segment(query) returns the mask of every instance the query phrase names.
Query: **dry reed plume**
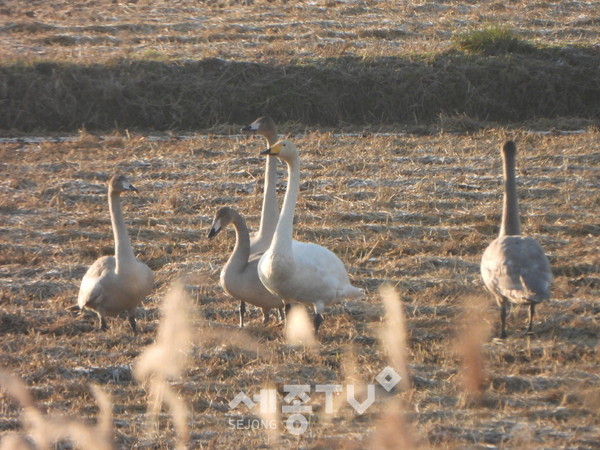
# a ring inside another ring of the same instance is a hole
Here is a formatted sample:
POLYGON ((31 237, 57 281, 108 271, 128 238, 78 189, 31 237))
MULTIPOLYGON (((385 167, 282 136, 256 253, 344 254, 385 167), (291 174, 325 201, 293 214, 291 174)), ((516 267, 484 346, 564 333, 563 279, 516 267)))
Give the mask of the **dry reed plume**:
POLYGON ((192 321, 193 314, 192 303, 182 284, 178 282, 171 289, 163 301, 162 308, 162 315, 155 343, 150 346, 141 354, 136 363, 134 371, 137 378, 148 388, 148 429, 151 433, 158 429, 158 415, 163 404, 169 407, 175 430, 177 448, 181 449, 186 448, 189 436, 188 423, 188 409, 176 391, 171 387, 170 382, 181 377, 186 366, 193 342, 192 321))
POLYGON ((407 334, 405 319, 402 302, 396 289, 389 285, 382 285, 379 290, 385 310, 384 325, 380 332, 380 339, 382 346, 388 357, 390 365, 401 377, 399 387, 403 390, 407 390, 411 388, 410 375, 407 358, 408 350, 407 334))
POLYGON ((114 448, 113 437, 112 403, 108 395, 98 386, 92 386, 92 391, 99 407, 99 417, 97 426, 88 425, 77 419, 73 418, 51 416, 43 413, 37 406, 26 385, 17 377, 4 370, 0 370, 0 386, 23 407, 22 419, 25 435, 14 433, 7 438, 2 438, 1 449, 14 449, 37 448, 44 450, 52 448, 60 442, 71 442, 76 448, 96 450, 110 450, 114 448))
POLYGON ((259 415, 263 424, 267 435, 267 444, 273 448, 280 448, 281 441, 280 434, 281 433, 280 426, 280 420, 281 420, 279 412, 280 403, 278 400, 276 387, 272 385, 268 385, 263 388, 263 392, 268 392, 268 401, 265 405, 261 403, 259 410, 259 415))
POLYGON ((297 305, 291 308, 287 314, 284 331, 286 342, 291 345, 296 345, 303 346, 307 349, 312 349, 319 345, 316 338, 313 323, 308 314, 306 308, 302 305, 297 305))
POLYGON ((477 404, 481 402, 487 381, 483 345, 490 335, 491 329, 485 313, 486 303, 480 296, 467 296, 463 302, 463 311, 461 323, 457 326, 458 332, 454 348, 461 361, 462 369, 461 383, 464 390, 466 402, 477 404))
POLYGON ((375 430, 372 436, 368 447, 373 450, 387 450, 404 449, 408 450, 429 448, 429 446, 416 429, 407 419, 406 412, 401 399, 396 398, 388 400, 383 408, 383 413, 376 423, 375 430))
MULTIPOLYGON (((380 342, 388 359, 389 366, 393 368, 401 377, 398 385, 401 391, 407 391, 411 389, 410 372, 408 366, 408 344, 405 314, 398 291, 392 286, 387 283, 379 287, 379 294, 383 302, 385 314, 383 327, 379 331, 380 342)), ((378 420, 369 444, 370 448, 375 450, 384 449, 409 449, 426 448, 422 438, 407 417, 406 408, 404 400, 398 397, 394 397, 385 401, 380 418, 378 420)))

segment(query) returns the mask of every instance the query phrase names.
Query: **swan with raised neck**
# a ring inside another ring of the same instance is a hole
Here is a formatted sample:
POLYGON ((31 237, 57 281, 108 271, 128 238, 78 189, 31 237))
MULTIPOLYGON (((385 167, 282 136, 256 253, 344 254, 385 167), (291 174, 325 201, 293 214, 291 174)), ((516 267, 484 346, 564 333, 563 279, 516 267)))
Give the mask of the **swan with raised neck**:
POLYGON ((502 218, 499 235, 484 251, 481 262, 481 275, 487 290, 491 292, 500 307, 500 338, 506 338, 506 317, 510 304, 525 304, 529 306, 528 333, 533 333, 533 321, 536 304, 549 299, 552 276, 549 262, 542 248, 537 241, 530 237, 521 237, 521 229, 516 180, 516 144, 512 141, 506 141, 502 148, 504 189, 502 218))
POLYGON ((345 268, 342 262, 334 253, 322 246, 312 243, 297 242, 293 240, 293 223, 300 182, 300 158, 295 146, 290 140, 281 140, 262 153, 275 156, 286 163, 288 170, 288 179, 287 188, 282 209, 270 247, 261 257, 258 266, 259 277, 267 289, 287 303, 300 303, 313 305, 315 312, 314 326, 316 331, 323 320, 322 313, 326 305, 345 299, 364 297, 363 291, 351 285, 345 268))
POLYGON ((124 192, 137 190, 125 175, 116 174, 109 179, 108 186, 108 199, 111 221, 115 244, 115 255, 101 257, 90 266, 82 280, 78 296, 78 306, 81 310, 85 308, 95 311, 98 317, 100 329, 104 331, 107 327, 105 316, 115 316, 124 311, 128 313, 129 322, 134 334, 137 330, 135 315, 136 308, 151 291, 153 287, 154 279, 153 273, 149 267, 136 259, 129 239, 121 206, 120 195, 124 192))
MULTIPOLYGON (((276 228, 279 215, 279 209, 276 196, 277 176, 277 159, 273 156, 267 156, 266 161, 264 191, 261 214, 260 223, 258 231, 250 236, 250 245, 251 253, 260 253, 266 251, 270 244, 276 228)), ((267 116, 262 116, 249 125, 242 128, 242 132, 261 135, 265 138, 268 148, 277 143, 277 129, 275 123, 271 117, 267 116)))

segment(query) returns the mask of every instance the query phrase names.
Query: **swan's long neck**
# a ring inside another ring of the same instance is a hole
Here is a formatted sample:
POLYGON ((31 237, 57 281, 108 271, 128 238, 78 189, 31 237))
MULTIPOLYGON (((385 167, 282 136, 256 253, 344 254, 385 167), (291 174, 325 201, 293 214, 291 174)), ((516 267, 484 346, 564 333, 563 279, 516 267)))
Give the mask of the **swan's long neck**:
MULTIPOLYGON (((266 238, 270 241, 274 235, 278 220, 279 214, 279 209, 276 196, 277 174, 277 157, 269 155, 266 162, 266 173, 264 187, 264 194, 258 235, 262 237, 266 238)), ((270 148, 276 143, 277 135, 275 135, 265 137, 270 148)))
POLYGON ((234 248, 226 265, 227 268, 237 273, 241 273, 245 268, 247 266, 250 255, 250 245, 249 232, 246 224, 242 217, 238 213, 233 213, 232 223, 236 232, 236 242, 234 248))
POLYGON ((504 186, 503 209, 501 226, 499 236, 521 235, 520 218, 516 182, 515 157, 513 153, 503 155, 504 186))
POLYGON ((135 257, 128 235, 121 207, 120 197, 118 193, 110 192, 109 195, 109 205, 111 220, 115 243, 116 272, 119 273, 119 269, 124 267, 127 264, 135 261, 135 257))
POLYGON ((295 209, 299 190, 300 174, 299 159, 296 158, 290 161, 286 161, 288 168, 288 183, 283 205, 271 247, 274 253, 288 255, 292 255, 293 224, 295 209))

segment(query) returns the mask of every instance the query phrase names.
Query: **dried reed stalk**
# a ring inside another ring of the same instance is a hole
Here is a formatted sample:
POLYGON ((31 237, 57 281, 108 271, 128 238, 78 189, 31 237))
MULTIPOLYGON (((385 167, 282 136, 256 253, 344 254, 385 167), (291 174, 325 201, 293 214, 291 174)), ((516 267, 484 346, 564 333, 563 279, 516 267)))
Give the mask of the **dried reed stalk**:
POLYGON ((313 324, 304 306, 300 305, 296 305, 295 307, 291 308, 286 318, 285 329, 285 338, 287 343, 291 345, 301 345, 308 349, 314 348, 319 344, 316 338, 313 324))
POLYGON ((259 410, 259 415, 266 429, 268 444, 273 448, 281 448, 280 429, 280 424, 279 403, 277 400, 277 394, 276 387, 272 385, 267 385, 264 389, 270 393, 269 400, 266 405, 261 404, 259 410))
POLYGON ((485 302, 478 296, 466 297, 463 306, 462 324, 460 324, 459 329, 454 348, 461 361, 462 367, 462 386, 466 395, 465 400, 468 402, 477 404, 481 402, 487 380, 487 376, 485 370, 485 359, 482 344, 489 336, 491 330, 489 323, 485 318, 485 302))
POLYGON ((429 447, 426 442, 407 419, 401 399, 395 398, 387 402, 384 408, 384 412, 378 421, 368 447, 373 450, 396 449, 425 449, 429 447))
POLYGON ((407 345, 406 326, 402 303, 398 293, 395 288, 387 284, 380 287, 379 291, 385 308, 385 314, 384 325, 380 332, 379 338, 386 353, 391 367, 401 376, 398 386, 403 390, 408 390, 411 386, 410 378, 407 359, 407 345))
POLYGON ((154 344, 148 347, 140 356, 135 365, 134 371, 136 378, 148 388, 148 430, 152 432, 158 429, 158 415, 163 404, 167 405, 172 417, 176 435, 176 448, 181 449, 186 448, 189 437, 189 432, 187 422, 188 412, 186 406, 168 382, 181 376, 186 366, 188 357, 193 341, 192 324, 190 319, 192 314, 192 303, 181 282, 177 282, 164 299, 162 306, 162 318, 159 325, 157 337, 154 344))
POLYGON ((25 384, 17 377, 3 370, 0 370, 0 385, 16 400, 23 406, 23 422, 25 431, 28 436, 14 434, 6 441, 2 440, 2 448, 22 449, 29 448, 51 449, 57 442, 67 440, 72 442, 76 448, 99 450, 111 450, 115 448, 113 441, 112 403, 108 395, 98 386, 91 387, 101 410, 97 426, 91 426, 72 418, 52 417, 44 414, 36 405, 25 384))

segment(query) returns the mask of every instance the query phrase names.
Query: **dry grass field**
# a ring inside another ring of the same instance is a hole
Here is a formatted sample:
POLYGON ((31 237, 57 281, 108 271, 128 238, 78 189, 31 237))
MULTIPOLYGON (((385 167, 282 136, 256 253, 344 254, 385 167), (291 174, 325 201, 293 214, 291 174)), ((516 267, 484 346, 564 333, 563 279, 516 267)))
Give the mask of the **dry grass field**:
MULTIPOLYGON (((120 129, 101 136, 83 130, 66 141, 3 139, 0 149, 0 448, 12 448, 17 436, 59 433, 65 425, 76 433, 80 448, 382 448, 596 448, 600 439, 600 386, 598 347, 600 332, 600 136, 597 118, 535 118, 535 123, 551 132, 531 132, 519 122, 483 129, 465 116, 439 116, 439 122, 413 133, 398 133, 406 124, 323 127, 289 119, 279 130, 295 142, 302 156, 301 189, 296 212, 295 239, 323 244, 343 259, 353 284, 366 290, 366 299, 328 306, 316 346, 294 346, 285 341, 283 324, 273 319, 264 327, 260 309, 250 308, 245 329, 238 329, 237 305, 218 285, 219 273, 235 242, 232 228, 209 241, 207 235, 214 213, 225 204, 239 210, 253 230, 259 225, 264 169, 263 140, 233 133, 257 117, 249 113, 244 122, 212 123, 211 133, 163 136, 120 129), (508 339, 497 340, 499 311, 480 280, 479 263, 483 250, 498 234, 502 198, 500 146, 507 138, 515 139, 523 232, 538 239, 550 259, 554 276, 551 300, 539 306, 534 336, 525 336, 527 308, 513 308, 508 319, 508 339), (109 319, 107 332, 97 331, 96 316, 66 311, 76 300, 80 280, 94 259, 114 252, 105 183, 115 170, 127 174, 140 193, 123 195, 123 209, 135 253, 156 273, 156 288, 138 310, 139 334, 133 335, 125 317, 109 319), (285 385, 309 385, 308 429, 298 436, 286 429, 285 385), (268 416, 242 405, 232 409, 229 404, 240 391, 253 398, 264 389, 276 389, 278 415, 268 416), (374 403, 361 415, 345 401, 349 386, 355 386, 362 401, 367 385, 376 385, 374 403), (410 376, 388 393, 375 378, 389 365, 402 372, 404 359, 410 376), (344 386, 329 415, 325 395, 315 390, 324 383, 344 386), (394 315, 395 296, 379 292, 383 285, 393 285, 403 305, 404 322, 394 315), (166 406, 148 404, 151 398, 163 398, 166 406), (557 132, 582 126, 581 133, 557 132)), ((4 1, 0 1, 0 53, 14 64, 65 61, 110 66, 122 58, 180 63, 208 58, 288 67, 348 56, 364 58, 432 54, 450 49, 457 32, 488 25, 506 25, 535 45, 598 46, 598 5, 579 1, 390 2, 380 1, 253 2, 185 1, 4 1)), ((285 191, 286 166, 280 165, 279 199, 285 191)), ((73 448, 66 438, 48 447, 73 448)))
POLYGON ((236 61, 250 61, 280 64, 293 61, 354 55, 369 58, 444 51, 451 48, 453 36, 459 31, 465 31, 487 25, 502 25, 518 31, 525 38, 541 45, 595 45, 599 38, 597 5, 593 2, 577 1, 491 1, 469 2, 447 1, 417 1, 413 2, 320 0, 311 2, 253 1, 140 0, 136 1, 89 0, 81 1, 55 0, 32 0, 24 4, 18 0, 2 0, 0 12, 6 25, 2 28, 1 50, 7 59, 62 60, 85 62, 111 62, 118 58, 177 60, 196 60, 213 57, 236 61))
MULTIPOLYGON (((237 305, 217 286, 218 274, 233 245, 233 231, 210 241, 206 237, 214 213, 222 204, 237 208, 256 229, 261 201, 262 141, 243 137, 200 137, 189 140, 153 141, 143 137, 115 136, 102 140, 86 135, 71 143, 11 143, 2 145, 2 266, 1 365, 24 379, 47 414, 69 414, 93 422, 97 412, 89 386, 95 382, 112 396, 118 447, 171 448, 173 435, 168 415, 162 416, 156 439, 145 432, 146 393, 132 377, 130 366, 156 334, 161 299, 174 281, 184 276, 192 296, 195 344, 185 373, 172 383, 189 409, 190 446, 256 447, 268 442, 265 430, 230 430, 230 417, 252 423, 252 413, 243 407, 230 412, 228 404, 240 390, 252 395, 273 384, 281 394, 283 384, 343 384, 351 372, 364 383, 374 383, 374 377, 389 364, 377 337, 384 315, 378 289, 384 282, 397 286, 406 314, 412 390, 394 395, 404 400, 404 410, 419 435, 433 447, 482 446, 593 448, 599 439, 598 302, 600 276, 598 244, 600 141, 596 130, 574 135, 516 134, 524 230, 538 239, 550 257, 555 277, 552 300, 539 308, 535 337, 525 337, 526 308, 512 310, 507 341, 484 338, 485 388, 480 402, 471 403, 462 388, 463 367, 457 352, 464 306, 484 302, 484 316, 469 314, 469 321, 488 324, 493 336, 497 334, 498 309, 484 292, 477 267, 484 247, 497 235, 501 198, 499 145, 509 132, 497 131, 471 135, 337 137, 329 132, 292 136, 302 155, 302 189, 297 210, 296 239, 319 242, 336 252, 346 264, 354 284, 367 290, 367 299, 328 307, 317 350, 310 351, 285 345, 281 323, 262 327, 260 310, 252 308, 247 329, 237 332, 237 305), (158 275, 157 289, 139 310, 141 334, 133 336, 126 320, 110 320, 108 332, 98 332, 94 316, 74 317, 64 309, 74 303, 80 279, 93 259, 113 251, 104 182, 115 169, 129 174, 141 193, 124 197, 124 209, 136 252, 158 275)), ((299 438, 282 432, 282 447, 365 447, 388 400, 380 389, 376 403, 361 416, 347 405, 330 421, 322 412, 324 396, 313 395, 309 432, 299 438)), ((21 430, 20 407, 5 396, 1 412, 2 431, 21 430)))

